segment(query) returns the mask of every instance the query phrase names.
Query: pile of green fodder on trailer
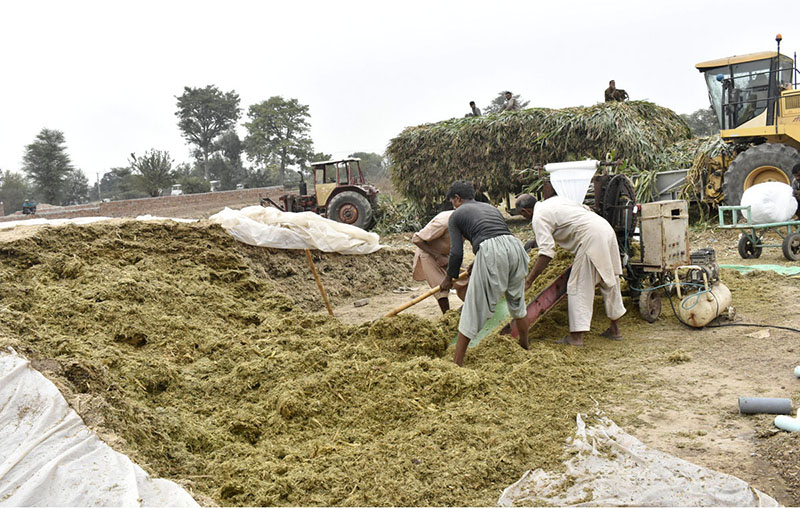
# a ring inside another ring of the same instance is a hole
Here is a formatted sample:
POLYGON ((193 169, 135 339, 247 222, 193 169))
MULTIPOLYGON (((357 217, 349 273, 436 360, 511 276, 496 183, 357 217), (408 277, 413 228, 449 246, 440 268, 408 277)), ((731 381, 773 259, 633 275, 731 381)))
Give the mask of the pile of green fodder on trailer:
MULTIPOLYGON (((524 352, 511 337, 494 335, 468 351, 464 369, 451 363, 454 314, 440 323, 405 315, 358 326, 346 326, 324 314, 307 314, 294 299, 300 284, 314 285, 311 275, 297 275, 304 252, 282 253, 242 246, 216 226, 131 223, 47 228, 28 238, 0 244, 0 295, 2 302, 0 345, 10 345, 41 363, 95 430, 152 474, 176 480, 196 494, 221 505, 492 505, 505 487, 531 468, 559 469, 566 439, 574 432, 575 413, 591 410, 595 400, 621 399, 619 373, 605 371, 599 355, 538 342, 524 352), (280 264, 263 257, 285 257, 280 264)), ((380 251, 348 265, 351 256, 342 256, 327 274, 351 275, 369 261, 391 266, 393 253, 380 251)), ((387 274, 376 269, 376 287, 387 274)))
POLYGON ((390 142, 386 152, 391 160, 391 178, 395 187, 406 196, 427 207, 441 203, 449 184, 462 178, 476 182, 491 196, 496 198, 519 189, 524 183, 521 170, 546 163, 589 158, 605 159, 612 153, 615 159, 625 160, 630 168, 645 169, 655 167, 658 155, 675 142, 691 137, 690 128, 673 110, 645 101, 601 103, 593 106, 558 109, 534 108, 515 112, 457 119, 407 128, 390 142))
POLYGON ((688 169, 685 182, 679 189, 679 194, 682 199, 700 201, 703 184, 703 176, 713 169, 722 169, 714 159, 723 154, 729 157, 733 157, 733 147, 723 141, 718 134, 711 136, 681 140, 669 146, 656 158, 655 165, 646 171, 638 171, 635 184, 638 202, 646 202, 655 200, 659 196, 656 187, 656 172, 683 169, 688 169))

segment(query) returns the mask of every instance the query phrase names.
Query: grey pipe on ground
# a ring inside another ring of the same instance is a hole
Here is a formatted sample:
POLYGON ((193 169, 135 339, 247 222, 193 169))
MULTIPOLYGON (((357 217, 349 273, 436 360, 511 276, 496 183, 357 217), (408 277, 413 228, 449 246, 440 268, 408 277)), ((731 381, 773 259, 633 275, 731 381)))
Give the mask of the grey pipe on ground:
POLYGON ((776 414, 791 414, 791 400, 787 398, 744 397, 738 397, 740 414, 755 414, 759 413, 776 414))

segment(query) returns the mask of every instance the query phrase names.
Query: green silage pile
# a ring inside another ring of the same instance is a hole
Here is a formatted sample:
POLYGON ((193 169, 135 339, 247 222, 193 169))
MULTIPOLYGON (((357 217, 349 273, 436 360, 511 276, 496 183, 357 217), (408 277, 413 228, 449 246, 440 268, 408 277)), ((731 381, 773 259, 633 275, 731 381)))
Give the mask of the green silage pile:
MULTIPOLYGON (((345 326, 323 314, 308 314, 314 281, 303 268, 304 254, 251 248, 235 242, 216 226, 129 222, 118 225, 71 226, 46 229, 29 238, 0 245, 1 344, 12 345, 30 357, 54 365, 50 371, 78 411, 94 407, 91 422, 96 431, 153 475, 174 479, 202 498, 224 505, 493 505, 503 489, 531 468, 559 469, 565 440, 574 433, 575 413, 585 412, 620 388, 614 373, 604 371, 596 353, 535 342, 524 352, 510 336, 492 336, 468 351, 464 369, 451 364, 454 312, 441 324, 406 315, 359 326, 345 326)), ((318 256, 323 281, 350 280, 350 293, 379 291, 387 277, 410 278, 408 253, 383 251, 372 256, 318 256)))

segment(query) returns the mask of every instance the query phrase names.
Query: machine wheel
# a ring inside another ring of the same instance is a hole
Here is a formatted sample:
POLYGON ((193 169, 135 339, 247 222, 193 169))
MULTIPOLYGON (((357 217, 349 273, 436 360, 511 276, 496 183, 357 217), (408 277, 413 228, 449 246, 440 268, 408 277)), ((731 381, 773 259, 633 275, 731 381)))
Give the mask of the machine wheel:
POLYGON ((800 257, 800 232, 794 232, 787 235, 784 239, 782 245, 783 254, 786 259, 792 261, 797 261, 800 257))
POLYGON ((632 237, 636 228, 636 215, 633 214, 633 207, 636 203, 636 196, 634 187, 629 178, 624 175, 615 175, 608 182, 601 200, 601 214, 612 226, 615 230, 620 244, 625 243, 622 241, 627 232, 628 238, 632 237))
POLYGON ((639 310, 643 319, 650 323, 655 322, 659 316, 661 311, 661 298, 655 291, 651 290, 643 292, 639 295, 639 310))
POLYGON ((357 192, 349 191, 344 191, 334 196, 329 202, 327 209, 327 217, 332 220, 365 229, 372 224, 373 211, 367 198, 357 192))
POLYGON ((739 205, 744 191, 754 185, 765 182, 774 181, 791 184, 791 171, 794 165, 800 163, 800 153, 793 147, 780 143, 766 143, 751 147, 738 155, 725 172, 723 176, 724 180, 723 187, 725 204, 730 205, 739 205))
POLYGON ((743 259, 747 259, 756 258, 760 257, 762 253, 762 247, 756 247, 757 242, 754 242, 752 237, 747 234, 743 234, 738 243, 738 250, 739 254, 743 259))

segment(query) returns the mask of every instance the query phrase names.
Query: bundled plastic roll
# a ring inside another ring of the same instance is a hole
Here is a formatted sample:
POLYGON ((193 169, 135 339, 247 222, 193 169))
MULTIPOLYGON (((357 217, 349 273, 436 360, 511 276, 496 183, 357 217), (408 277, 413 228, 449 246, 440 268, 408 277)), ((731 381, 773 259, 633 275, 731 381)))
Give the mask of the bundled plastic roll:
POLYGON ((741 206, 751 206, 751 216, 753 224, 760 224, 789 221, 797 209, 797 202, 793 195, 791 186, 780 182, 765 182, 753 186, 744 191, 741 201, 741 206))

